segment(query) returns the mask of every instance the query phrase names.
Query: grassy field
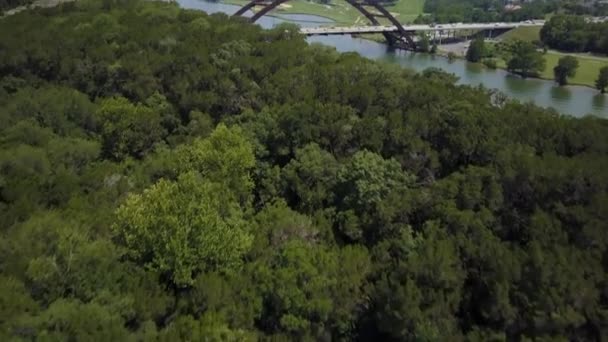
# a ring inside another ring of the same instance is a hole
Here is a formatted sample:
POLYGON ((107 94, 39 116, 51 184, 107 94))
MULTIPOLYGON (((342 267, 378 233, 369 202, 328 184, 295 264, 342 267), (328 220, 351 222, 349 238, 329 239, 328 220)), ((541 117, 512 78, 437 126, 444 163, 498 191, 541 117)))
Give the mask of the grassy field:
POLYGON ((500 36, 501 39, 506 40, 522 40, 531 42, 540 40, 540 33, 541 27, 519 27, 514 29, 507 32, 500 36))
POLYGON ((398 20, 402 23, 408 23, 413 21, 419 15, 423 13, 424 1, 426 0, 399 0, 393 5, 387 7, 389 11, 395 15, 398 20))
MULTIPOLYGON (((569 79, 569 84, 576 85, 582 85, 594 87, 600 69, 605 66, 608 66, 608 58, 601 58, 594 56, 573 55, 578 59, 579 65, 575 77, 569 79)), ((558 52, 550 51, 545 54, 544 55, 546 62, 546 69, 541 73, 540 78, 547 79, 554 79, 553 69, 557 64, 559 59, 565 55, 558 52)), ((497 66, 506 70, 506 61, 499 59, 497 62, 497 66)))
MULTIPOLYGON (((574 56, 579 62, 579 67, 575 76, 569 80, 569 84, 576 84, 580 85, 593 86, 601 68, 608 65, 608 57, 602 56, 596 56, 587 54, 567 53, 549 50, 544 56, 546 61, 546 68, 540 76, 546 79, 553 79, 553 69, 557 64, 559 59, 566 55, 574 56)), ((540 40, 540 27, 520 27, 505 33, 501 37, 502 40, 514 40, 518 39, 532 42, 540 40)), ((501 60, 497 64, 502 68, 506 68, 506 62, 501 60)))
MULTIPOLYGON (((579 67, 575 76, 569 80, 569 84, 576 84, 593 86, 601 68, 608 65, 608 58, 599 59, 598 57, 575 55, 574 57, 579 60, 579 67)), ((552 79, 553 77, 553 69, 557 64, 559 59, 565 55, 551 51, 544 55, 547 62, 546 68, 542 75, 543 78, 552 79)))
MULTIPOLYGON (((281 5, 269 13, 269 15, 276 14, 309 14, 324 17, 335 21, 337 24, 348 25, 355 23, 361 20, 362 15, 357 11, 345 2, 338 1, 329 5, 325 5, 313 2, 302 0, 295 0, 281 5)), ((222 3, 237 5, 244 5, 250 1, 244 0, 221 0, 222 3)))
MULTIPOLYGON (((337 24, 348 25, 356 24, 360 22, 366 22, 367 20, 361 13, 344 1, 333 1, 328 5, 321 4, 304 0, 294 0, 286 3, 274 10, 274 14, 308 14, 315 15, 331 19, 337 24)), ((400 22, 405 23, 413 21, 423 11, 424 0, 399 0, 394 5, 386 7, 400 22)), ((249 1, 243 0, 222 0, 223 3, 239 5, 243 5, 249 1)), ((381 22, 386 23, 382 19, 381 22)))

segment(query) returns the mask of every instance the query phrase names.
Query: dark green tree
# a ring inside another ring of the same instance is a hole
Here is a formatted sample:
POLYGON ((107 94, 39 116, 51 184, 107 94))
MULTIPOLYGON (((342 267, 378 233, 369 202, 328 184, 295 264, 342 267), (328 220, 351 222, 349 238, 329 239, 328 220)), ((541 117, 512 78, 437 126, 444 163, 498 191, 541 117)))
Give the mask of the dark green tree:
POLYGON ((103 151, 106 156, 119 160, 129 157, 143 158, 149 150, 165 136, 166 131, 162 126, 162 114, 152 108, 140 104, 134 105, 124 98, 111 98, 103 101, 95 116, 97 123, 99 132, 102 138, 103 147, 103 151))
POLYGON ((416 47, 417 51, 424 52, 429 52, 430 50, 430 46, 431 46, 429 37, 426 33, 422 33, 418 35, 418 41, 416 45, 416 47))
POLYGON ((536 51, 536 47, 532 43, 519 40, 513 43, 511 47, 511 57, 507 63, 507 69, 511 72, 516 73, 525 77, 537 75, 545 69, 546 62, 541 52, 536 51))
POLYGON ((596 87, 602 94, 606 92, 606 87, 608 87, 608 67, 603 67, 600 71, 598 77, 595 82, 596 87))
POLYGON ((578 68, 579 64, 578 60, 574 57, 570 56, 565 56, 560 58, 557 65, 553 69, 555 79, 558 84, 562 86, 568 84, 568 78, 574 77, 576 73, 576 69, 578 68))
POLYGON ((466 54, 466 59, 471 62, 479 62, 484 57, 485 53, 485 44, 483 36, 480 36, 471 41, 471 42, 466 54))

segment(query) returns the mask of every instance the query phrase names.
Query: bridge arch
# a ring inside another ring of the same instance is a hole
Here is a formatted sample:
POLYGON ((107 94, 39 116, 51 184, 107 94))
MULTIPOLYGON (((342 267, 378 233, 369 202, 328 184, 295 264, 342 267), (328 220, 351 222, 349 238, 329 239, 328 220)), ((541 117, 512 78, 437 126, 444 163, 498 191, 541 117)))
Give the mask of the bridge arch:
MULTIPOLYGON (((405 49, 414 50, 416 46, 412 37, 413 32, 406 31, 399 21, 376 0, 344 0, 350 5, 356 9, 367 18, 372 25, 380 26, 379 18, 386 18, 393 25, 397 28, 397 32, 384 32, 383 34, 390 45, 405 49)), ((252 9, 257 6, 262 8, 250 18, 250 22, 254 22, 275 8, 290 0, 251 0, 236 12, 233 16, 243 16, 247 11, 252 9)))

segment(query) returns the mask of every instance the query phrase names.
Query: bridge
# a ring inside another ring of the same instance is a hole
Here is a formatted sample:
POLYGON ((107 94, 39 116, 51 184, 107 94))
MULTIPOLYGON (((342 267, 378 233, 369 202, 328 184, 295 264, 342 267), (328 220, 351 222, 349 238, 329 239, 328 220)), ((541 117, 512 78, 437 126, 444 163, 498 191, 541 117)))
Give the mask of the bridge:
MULTIPOLYGON (((541 27, 545 24, 543 19, 538 21, 531 21, 511 23, 504 22, 490 23, 462 23, 452 24, 430 25, 400 25, 407 32, 441 32, 446 31, 473 30, 477 31, 488 30, 507 30, 519 27, 532 27, 537 26, 541 27)), ((328 27, 301 28, 300 33, 310 36, 315 35, 332 35, 355 34, 366 34, 392 32, 399 32, 400 28, 392 24, 387 26, 362 26, 328 27)))
MULTIPOLYGON (((417 32, 433 32, 441 36, 444 31, 453 32, 460 30, 497 30, 504 31, 521 26, 542 26, 545 21, 530 21, 519 23, 495 23, 465 24, 461 23, 436 25, 403 25, 377 0, 344 0, 369 20, 370 26, 301 28, 300 33, 307 35, 363 34, 368 33, 380 33, 384 35, 389 45, 410 50, 416 50, 416 43, 414 37, 417 32), (382 25, 380 21, 389 22, 388 26, 382 25)), ((254 13, 249 19, 250 22, 254 22, 275 8, 290 0, 249 0, 249 2, 236 12, 234 16, 244 16, 248 11, 256 9, 254 13)))
MULTIPOLYGON (((366 17, 372 26, 381 26, 380 20, 387 20, 391 25, 395 27, 395 30, 381 32, 385 37, 390 45, 406 49, 415 49, 416 45, 413 38, 412 32, 407 32, 398 20, 376 0, 344 0, 350 5, 366 17)), ((290 0, 251 0, 233 15, 236 16, 244 16, 247 12, 256 8, 256 12, 248 20, 253 23, 273 9, 290 0)))

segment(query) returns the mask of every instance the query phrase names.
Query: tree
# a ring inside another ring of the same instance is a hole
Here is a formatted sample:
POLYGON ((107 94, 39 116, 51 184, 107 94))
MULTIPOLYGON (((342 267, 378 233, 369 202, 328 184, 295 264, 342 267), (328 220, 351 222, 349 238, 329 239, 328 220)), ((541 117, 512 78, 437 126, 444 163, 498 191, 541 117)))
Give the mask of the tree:
POLYGON ((14 328, 15 331, 23 332, 23 337, 28 336, 28 332, 35 331, 39 334, 51 340, 95 340, 99 341, 108 340, 122 340, 129 339, 129 332, 122 323, 123 319, 119 313, 114 311, 109 307, 104 306, 97 303, 83 303, 77 300, 71 299, 61 299, 51 304, 48 309, 36 317, 29 317, 18 322, 14 328))
POLYGON ((253 185, 249 171, 255 166, 255 160, 251 144, 244 138, 242 130, 237 126, 229 128, 220 123, 208 138, 195 140, 192 144, 182 146, 176 150, 178 164, 176 172, 181 173, 192 171, 198 172, 204 177, 225 187, 225 193, 233 195, 240 201, 248 200, 253 185))
MULTIPOLYGON (((338 182, 335 192, 338 197, 337 206, 340 211, 338 215, 339 231, 350 240, 372 242, 392 232, 390 222, 394 213, 391 209, 395 207, 390 204, 399 201, 391 196, 399 196, 405 193, 414 180, 413 176, 402 170, 400 164, 394 159, 384 159, 377 154, 364 150, 356 153, 338 172, 338 182)), ((400 214, 409 209, 403 197, 401 203, 400 214)))
POLYGON ((424 238, 419 240, 414 250, 393 269, 389 271, 376 283, 375 309, 374 316, 379 330, 398 340, 442 340, 449 337, 453 337, 457 334, 457 323, 454 319, 453 313, 457 310, 465 277, 462 272, 454 240, 443 233, 436 222, 430 222, 424 225, 424 238))
POLYGON ((471 42, 466 54, 466 59, 471 62, 478 62, 484 57, 485 53, 485 45, 483 36, 480 36, 471 41, 471 42))
POLYGON ((252 185, 249 173, 254 164, 252 147, 242 136, 239 128, 229 128, 220 124, 208 139, 200 139, 178 150, 177 157, 179 164, 176 171, 179 175, 176 181, 161 180, 142 193, 130 195, 117 211, 117 221, 113 228, 122 243, 129 247, 129 255, 134 259, 154 269, 169 275, 175 284, 182 286, 190 285, 197 274, 203 271, 230 271, 240 263, 240 257, 249 249, 251 238, 242 212, 247 208, 252 185))
POLYGON ((86 95, 70 88, 54 86, 46 86, 34 90, 30 88, 21 89, 12 96, 10 101, 7 105, 7 110, 12 117, 16 119, 20 119, 25 115, 36 120, 41 126, 50 128, 57 134, 62 136, 79 134, 78 129, 91 129, 93 122, 93 115, 95 108, 86 95))
MULTIPOLYGON (((25 285, 20 281, 14 277, 0 276, 0 330, 7 330, 9 324, 19 319, 25 313, 35 314, 39 311, 39 307, 35 300, 31 298, 25 285)), ((0 337, 3 335, 0 331, 0 337)))
POLYGON ((553 48, 569 51, 583 51, 586 47, 588 42, 585 31, 587 25, 583 16, 573 15, 555 15, 548 20, 540 31, 540 35, 542 42, 553 48))
POLYGON ((182 175, 174 182, 162 180, 140 194, 131 194, 116 212, 117 220, 113 227, 120 241, 129 248, 128 253, 131 257, 146 266, 169 275, 172 281, 179 286, 191 285, 196 274, 201 272, 218 270, 229 272, 239 266, 241 256, 250 248, 251 240, 242 209, 220 184, 203 179, 199 174, 191 172, 182 175))
POLYGON ((514 42, 511 48, 512 57, 507 64, 507 69, 511 72, 519 74, 525 77, 537 75, 545 69, 546 63, 542 53, 538 52, 533 44, 529 42, 519 40, 514 42))
POLYGON ((426 33, 422 33, 418 35, 419 39, 417 45, 416 43, 417 51, 424 52, 429 52, 430 50, 430 40, 427 34, 426 33))
POLYGON ((98 130, 102 138, 103 151, 106 156, 118 160, 122 160, 129 156, 139 158, 144 157, 151 148, 165 136, 166 132, 162 125, 162 114, 146 106, 139 104, 133 104, 125 98, 112 98, 102 101, 100 108, 96 114, 96 118, 99 126, 98 130))
POLYGON ((316 144, 310 144, 296 151, 296 156, 282 171, 285 182, 285 186, 289 193, 297 197, 296 203, 308 212, 313 212, 314 210, 321 209, 333 200, 332 192, 337 179, 337 174, 339 166, 334 157, 329 153, 323 150, 316 144))
POLYGON ((606 92, 606 87, 608 87, 608 67, 605 67, 601 68, 597 79, 595 83, 596 87, 602 94, 606 92))
POLYGON ((226 322, 224 317, 213 312, 207 312, 197 320, 189 315, 181 315, 164 330, 158 333, 158 341, 168 342, 175 341, 228 341, 232 342, 241 341, 251 342, 256 341, 255 334, 239 329, 232 329, 226 322))
POLYGON ((587 51, 605 54, 608 53, 608 40, 605 39, 608 35, 608 23, 587 21, 585 17, 581 15, 568 15, 556 14, 547 21, 541 30, 540 35, 542 42, 552 48, 566 51, 579 52, 587 51))
POLYGON ((578 68, 579 64, 578 60, 572 56, 565 56, 560 58, 557 65, 553 69, 556 82, 561 86, 568 84, 568 78, 574 77, 576 73, 576 69, 578 68))
POLYGON ((323 246, 312 245, 299 240, 292 240, 273 253, 267 264, 258 266, 255 272, 255 283, 263 289, 262 294, 267 305, 266 313, 260 323, 270 333, 283 332, 288 333, 294 337, 302 337, 313 334, 321 337, 324 329, 331 317, 333 307, 332 292, 337 283, 338 257, 334 251, 323 246))

